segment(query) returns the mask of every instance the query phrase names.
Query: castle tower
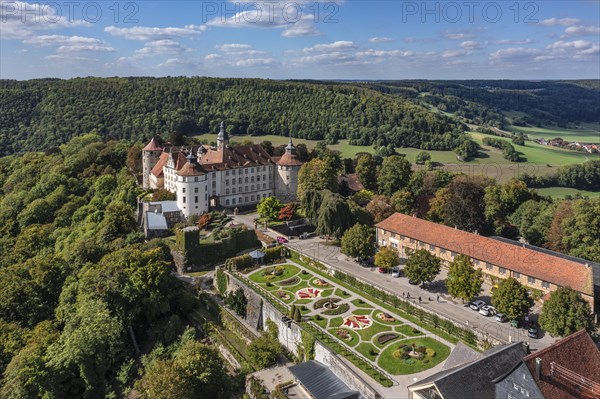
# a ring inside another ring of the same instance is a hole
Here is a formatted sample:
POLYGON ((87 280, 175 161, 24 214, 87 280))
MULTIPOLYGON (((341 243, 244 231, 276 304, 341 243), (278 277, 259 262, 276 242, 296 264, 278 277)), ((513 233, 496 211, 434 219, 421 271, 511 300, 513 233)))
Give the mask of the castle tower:
POLYGON ((290 134, 289 143, 285 148, 285 152, 276 163, 275 190, 275 196, 284 202, 291 202, 296 201, 297 197, 298 179, 298 173, 303 163, 297 159, 296 149, 292 141, 291 135, 290 134))
POLYGON ((186 162, 181 169, 176 172, 176 187, 177 207, 181 209, 183 214, 186 218, 194 214, 201 214, 209 210, 208 191, 209 176, 198 163, 196 156, 191 148, 186 157, 186 162))
POLYGON ((143 177, 142 185, 143 189, 150 189, 150 175, 151 171, 154 166, 158 161, 160 156, 163 149, 159 142, 159 139, 153 138, 142 150, 142 179, 143 177))
POLYGON ((225 125, 223 120, 220 125, 220 130, 217 136, 217 146, 218 150, 223 148, 229 144, 229 138, 227 133, 225 129, 225 125))

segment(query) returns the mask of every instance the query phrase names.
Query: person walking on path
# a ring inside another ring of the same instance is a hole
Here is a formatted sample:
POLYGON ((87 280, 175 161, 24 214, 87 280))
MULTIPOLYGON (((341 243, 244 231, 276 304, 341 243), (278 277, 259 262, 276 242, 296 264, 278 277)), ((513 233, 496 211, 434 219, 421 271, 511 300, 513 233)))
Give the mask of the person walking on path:
POLYGON ((418 299, 419 303, 420 305, 421 303, 421 299, 420 295, 418 299))
POLYGON ((439 302, 440 297, 438 293, 437 297, 437 301, 439 304, 439 302))

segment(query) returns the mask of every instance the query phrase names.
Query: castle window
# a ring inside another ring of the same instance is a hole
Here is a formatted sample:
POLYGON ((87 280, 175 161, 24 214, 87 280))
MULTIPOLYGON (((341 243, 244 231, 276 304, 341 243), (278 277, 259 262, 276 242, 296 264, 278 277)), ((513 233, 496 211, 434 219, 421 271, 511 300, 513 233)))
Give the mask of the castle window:
POLYGON ((247 202, 248 202, 248 196, 246 196, 245 198, 244 196, 244 201, 247 202))
POLYGON ((194 191, 195 189, 195 193, 198 193, 199 190, 198 187, 195 187, 194 191))
POLYGON ((491 270, 493 269, 493 265, 489 263, 486 263, 486 269, 491 270))
POLYGON ((229 189, 226 189, 226 195, 229 195, 229 189))
POLYGON ((227 176, 229 176, 229 171, 226 171, 225 174, 227 176))
POLYGON ((248 186, 245 186, 244 191, 247 192, 248 190, 248 186))
POLYGON ((236 194, 236 188, 233 188, 232 191, 233 194, 236 194))
POLYGON ((499 267, 499 273, 502 274, 506 274, 506 269, 504 268, 499 267))
POLYGON ((249 169, 245 169, 245 174, 248 174, 249 173, 249 169))
POLYGON ((263 175, 263 180, 266 181, 267 180, 266 175, 263 175))
POLYGON ((242 178, 240 178, 242 177, 238 178, 238 184, 242 184, 242 178))
POLYGON ((193 181, 198 182, 198 177, 195 177, 195 180, 193 181))
POLYGON ((255 179, 254 180, 254 176, 251 177, 251 182, 253 183, 255 179))
POLYGON ((182 188, 182 193, 186 193, 186 188, 184 188, 186 187, 182 188))
POLYGON ((184 195, 182 198, 182 202, 185 203, 186 203, 186 198, 184 195))
POLYGON ((226 201, 226 205, 229 205, 230 204, 230 200, 228 198, 226 201))
POLYGON ((208 195, 209 194, 205 193, 205 201, 209 200, 208 199, 208 195))
POLYGON ((513 272, 513 277, 516 279, 520 279, 521 275, 519 272, 513 272))
POLYGON ((254 191, 255 187, 253 184, 251 187, 251 191, 254 191))
POLYGON ((198 203, 198 196, 195 196, 195 203, 198 203))
POLYGON ((528 276, 528 283, 530 284, 534 284, 536 283, 536 279, 530 276, 528 276))
POLYGON ((226 182, 226 186, 229 186, 229 179, 226 179, 225 184, 226 182))
POLYGON ((263 183, 263 189, 266 189, 266 183, 263 183))
POLYGON ((214 178, 216 178, 216 174, 214 171, 212 174, 213 179, 214 178))
POLYGON ((239 197, 238 203, 239 202, 241 205, 242 201, 242 197, 239 197))
POLYGON ((254 196, 253 194, 251 197, 251 201, 253 202, 255 197, 254 196))
POLYGON ((232 204, 235 205, 236 204, 236 200, 234 197, 232 200, 232 204))
POLYGON ((247 177, 245 177, 245 183, 248 183, 249 182, 249 178, 247 177))
POLYGON ((260 181, 260 175, 257 175, 256 180, 257 182, 260 181))

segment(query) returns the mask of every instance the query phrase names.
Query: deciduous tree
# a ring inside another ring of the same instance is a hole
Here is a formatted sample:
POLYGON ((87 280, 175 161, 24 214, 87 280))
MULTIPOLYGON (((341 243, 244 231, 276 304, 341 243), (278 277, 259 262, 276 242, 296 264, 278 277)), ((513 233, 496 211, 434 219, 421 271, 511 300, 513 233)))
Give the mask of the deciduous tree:
POLYGON ((404 268, 404 273, 409 279, 418 284, 432 282, 439 273, 441 269, 441 263, 440 259, 425 249, 419 249, 409 254, 407 262, 404 268))
POLYGON ((540 326, 554 336, 559 336, 564 337, 582 329, 592 331, 592 318, 590 304, 582 298, 581 294, 568 287, 560 287, 556 291, 552 292, 549 299, 544 302, 539 319, 540 326))
POLYGON ((334 192, 337 191, 337 182, 335 170, 325 161, 318 159, 314 159, 302 165, 298 175, 298 183, 297 196, 302 201, 306 192, 310 190, 329 190, 334 192))
POLYGON ((277 219, 279 212, 283 207, 283 203, 277 198, 273 196, 264 198, 257 204, 257 210, 260 216, 268 219, 273 220, 277 219))
POLYGON ((374 255, 376 242, 375 238, 374 229, 364 225, 357 223, 345 232, 341 241, 341 252, 349 256, 365 258, 374 255))
POLYGON ((412 167, 409 161, 405 157, 397 155, 393 155, 384 159, 378 175, 377 182, 379 189, 379 193, 390 196, 395 192, 405 187, 409 181, 412 173, 412 167))
POLYGON ((465 255, 458 254, 451 263, 450 266, 446 282, 446 286, 449 292, 453 297, 458 298, 464 301, 469 301, 480 293, 483 282, 483 275, 481 270, 474 267, 469 257, 465 255))
POLYGON ((505 314, 510 319, 516 319, 529 313, 530 310, 534 303, 526 288, 514 278, 510 277, 501 281, 496 288, 493 289, 492 294, 492 305, 500 312, 505 314))
POLYGON ((381 247, 375 255, 374 261, 376 266, 386 269, 390 269, 400 264, 400 260, 398 252, 396 249, 387 247, 381 247))

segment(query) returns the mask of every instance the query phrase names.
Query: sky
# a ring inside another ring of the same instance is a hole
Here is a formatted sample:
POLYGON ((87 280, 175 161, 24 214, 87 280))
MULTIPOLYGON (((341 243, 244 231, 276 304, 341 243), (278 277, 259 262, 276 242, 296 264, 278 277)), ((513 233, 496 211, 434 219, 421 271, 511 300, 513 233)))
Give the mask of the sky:
POLYGON ((341 0, 337 1, 199 1, 80 1, 28 2, 0 0, 0 79, 65 78, 88 76, 198 76, 294 79, 569 79, 600 79, 600 1, 470 1, 341 0))

